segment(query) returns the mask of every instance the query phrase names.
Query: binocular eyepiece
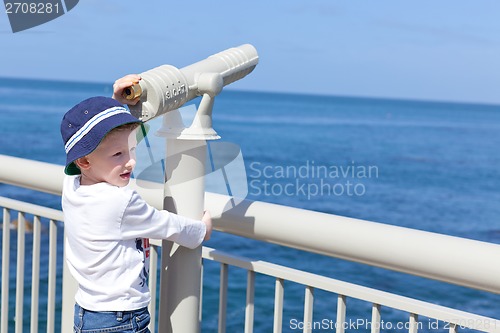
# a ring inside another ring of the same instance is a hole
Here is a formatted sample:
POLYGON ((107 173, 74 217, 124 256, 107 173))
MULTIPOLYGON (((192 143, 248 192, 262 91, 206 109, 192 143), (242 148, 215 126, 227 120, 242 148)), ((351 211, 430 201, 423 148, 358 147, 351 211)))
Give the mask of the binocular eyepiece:
POLYGON ((128 100, 133 100, 138 97, 140 97, 142 93, 142 89, 140 85, 137 83, 130 87, 124 89, 122 96, 128 100))

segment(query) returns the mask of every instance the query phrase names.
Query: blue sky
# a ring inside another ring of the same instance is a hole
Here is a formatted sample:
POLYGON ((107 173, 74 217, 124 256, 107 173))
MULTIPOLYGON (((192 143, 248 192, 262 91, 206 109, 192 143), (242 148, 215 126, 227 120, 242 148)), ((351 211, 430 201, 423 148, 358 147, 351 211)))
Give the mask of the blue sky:
POLYGON ((246 43, 252 43, 259 51, 260 63, 252 74, 225 89, 319 94, 486 103, 500 104, 500 2, 496 0, 437 0, 402 1, 398 0, 360 1, 351 0, 295 1, 187 1, 153 0, 144 1, 82 0, 73 10, 54 20, 26 31, 12 34, 5 12, 0 13, 0 77, 13 77, 79 81, 111 82, 124 74, 144 71, 163 64, 170 64, 180 68, 223 50, 246 43))

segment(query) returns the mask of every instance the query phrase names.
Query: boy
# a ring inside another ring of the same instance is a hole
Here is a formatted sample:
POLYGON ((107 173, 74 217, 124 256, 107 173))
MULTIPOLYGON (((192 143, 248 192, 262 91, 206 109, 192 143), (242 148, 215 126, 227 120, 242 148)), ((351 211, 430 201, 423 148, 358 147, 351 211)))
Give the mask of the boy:
POLYGON ((190 248, 195 248, 210 237, 212 227, 210 215, 206 212, 201 221, 193 220, 151 207, 133 190, 127 188, 135 163, 136 129, 141 122, 131 115, 119 102, 122 90, 133 84, 137 77, 129 76, 116 81, 114 87, 114 99, 105 97, 94 97, 81 102, 66 113, 61 124, 61 132, 67 156, 62 201, 67 239, 67 260, 71 273, 80 285, 75 297, 74 332, 150 332, 147 327, 150 319, 147 307, 151 298, 147 283, 149 271, 149 238, 167 239, 190 248))

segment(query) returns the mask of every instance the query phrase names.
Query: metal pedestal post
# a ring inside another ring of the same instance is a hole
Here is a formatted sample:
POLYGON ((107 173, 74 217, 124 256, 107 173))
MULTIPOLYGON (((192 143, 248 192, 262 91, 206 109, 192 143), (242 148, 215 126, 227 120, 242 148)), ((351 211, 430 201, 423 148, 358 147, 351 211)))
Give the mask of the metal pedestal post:
MULTIPOLYGON (((195 333, 200 332, 201 313, 201 246, 193 250, 180 246, 169 241, 163 241, 162 248, 162 267, 160 293, 159 333, 172 332, 195 333)), ((203 213, 204 205, 204 180, 206 157, 206 142, 202 140, 188 140, 167 138, 166 178, 165 189, 164 209, 177 214, 195 219, 200 219, 203 213)))

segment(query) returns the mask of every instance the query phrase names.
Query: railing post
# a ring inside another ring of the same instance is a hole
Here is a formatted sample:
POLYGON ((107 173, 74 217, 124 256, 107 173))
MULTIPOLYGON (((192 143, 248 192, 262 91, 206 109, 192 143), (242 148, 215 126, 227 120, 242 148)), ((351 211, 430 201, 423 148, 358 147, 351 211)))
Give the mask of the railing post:
MULTIPOLYGON (((62 309, 61 332, 72 332, 74 323, 74 315, 75 295, 78 289, 78 283, 74 278, 69 270, 68 265, 66 261, 66 255, 64 254, 63 259, 63 274, 62 309)), ((64 253, 66 252, 66 241, 64 244, 64 253)), ((66 239, 66 236, 63 238, 66 239)))
POLYGON ((0 332, 8 332, 9 310, 9 289, 10 257, 10 228, 11 214, 9 209, 5 208, 3 210, 3 226, 2 230, 3 234, 2 239, 2 271, 1 275, 2 281, 1 285, 0 322, 0 332))
MULTIPOLYGON (((159 316, 159 333, 173 332, 196 333, 200 331, 201 312, 200 307, 201 285, 201 246, 193 250, 182 247, 168 241, 163 241, 162 248, 162 266, 160 287, 159 316)), ((204 181, 206 154, 206 142, 202 140, 185 140, 177 138, 167 138, 166 176, 164 206, 166 210, 191 218, 200 219, 203 213, 204 201, 204 181)))

